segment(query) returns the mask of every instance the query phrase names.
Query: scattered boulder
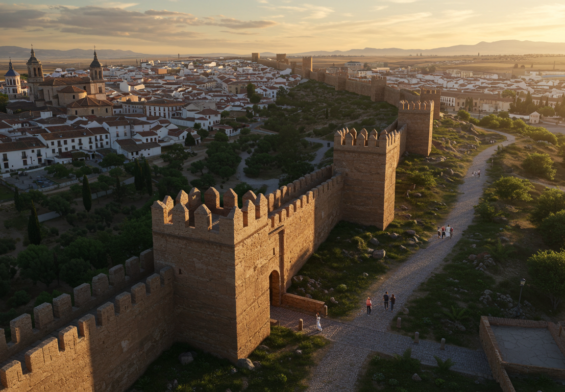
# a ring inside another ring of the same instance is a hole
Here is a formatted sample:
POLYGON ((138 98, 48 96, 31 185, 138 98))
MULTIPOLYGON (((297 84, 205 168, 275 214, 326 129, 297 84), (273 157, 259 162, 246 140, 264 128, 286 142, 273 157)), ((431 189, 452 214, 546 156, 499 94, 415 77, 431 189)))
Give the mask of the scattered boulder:
POLYGON ((403 210, 407 210, 410 208, 406 207, 408 206, 402 205, 399 207, 403 210))
POLYGON ((404 214, 404 217, 407 219, 411 219, 412 217, 412 215, 410 214, 404 214))
POLYGON ((302 355, 302 350, 297 349, 295 352, 297 355, 302 355))
POLYGON ((395 240, 401 237, 399 236, 401 235, 397 235, 399 234, 392 232, 394 233, 392 233, 389 235, 391 239, 395 240))
POLYGON ((404 232, 408 235, 412 236, 416 235, 416 232, 413 230, 407 230, 404 232))
POLYGON ((380 259, 384 258, 386 255, 386 251, 382 249, 380 250, 375 250, 372 255, 373 258, 380 259))
POLYGON ((468 256, 468 259, 470 260, 474 260, 478 257, 474 254, 472 254, 468 256))
POLYGON ((420 376, 416 373, 412 376, 412 380, 416 381, 420 381, 422 380, 420 376))
POLYGON ((330 302, 334 304, 338 304, 338 300, 337 302, 334 297, 331 297, 330 300, 330 302))
POLYGON ((258 348, 259 349, 263 351, 269 352, 270 350, 270 348, 268 346, 264 345, 259 345, 258 348))
POLYGON ((260 369, 261 367, 261 362, 259 361, 254 361, 252 362, 255 368, 256 369, 260 369))
POLYGON ((420 193, 414 193, 413 195, 414 197, 418 197, 418 198, 422 197, 422 194, 420 193))
POLYGON ((237 373, 237 369, 233 368, 230 370, 230 374, 234 374, 237 373))
POLYGON ((510 241, 510 239, 506 237, 501 236, 500 238, 499 236, 500 241, 503 243, 509 243, 510 241))
POLYGON ((310 294, 306 294, 306 297, 310 299, 312 299, 312 296, 310 294))
POLYGON ((371 238, 371 240, 369 242, 374 245, 378 245, 380 244, 378 240, 379 239, 373 238, 371 238))
POLYGON ((193 362, 194 359, 191 353, 189 352, 184 352, 186 353, 181 353, 178 358, 182 365, 186 365, 192 362, 193 362))
POLYGON ((368 277, 369 275, 369 274, 365 272, 361 275, 364 277, 368 277))
POLYGON ((246 358, 242 358, 237 361, 237 366, 241 368, 244 368, 250 370, 254 370, 255 367, 253 363, 250 359, 246 358))

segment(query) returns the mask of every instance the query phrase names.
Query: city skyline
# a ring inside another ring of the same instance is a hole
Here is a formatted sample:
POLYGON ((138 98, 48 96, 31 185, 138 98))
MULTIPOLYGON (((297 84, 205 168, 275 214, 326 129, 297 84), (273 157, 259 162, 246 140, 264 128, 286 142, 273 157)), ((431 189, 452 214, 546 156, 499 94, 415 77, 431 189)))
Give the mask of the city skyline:
POLYGON ((296 1, 246 0, 236 3, 221 1, 202 3, 167 0, 158 4, 147 1, 113 1, 97 2, 81 0, 69 5, 47 0, 28 0, 12 4, 0 2, 0 27, 5 45, 42 47, 48 49, 84 48, 95 45, 105 49, 126 49, 146 53, 163 54, 179 52, 208 53, 214 52, 245 53, 253 51, 302 52, 316 50, 345 50, 368 47, 381 48, 426 49, 463 44, 511 39, 554 42, 560 42, 565 34, 565 4, 541 0, 534 7, 524 0, 493 3, 481 0, 472 4, 456 1, 389 0, 356 2, 354 10, 347 4, 333 1, 300 3, 296 1))

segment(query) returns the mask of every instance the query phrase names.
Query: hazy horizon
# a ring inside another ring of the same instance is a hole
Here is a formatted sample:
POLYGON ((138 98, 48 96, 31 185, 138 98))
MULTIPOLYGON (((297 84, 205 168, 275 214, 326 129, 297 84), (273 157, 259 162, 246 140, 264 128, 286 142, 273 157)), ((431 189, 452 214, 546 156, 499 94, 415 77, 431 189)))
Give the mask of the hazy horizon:
POLYGON ((3 45, 65 50, 97 46, 102 49, 119 49, 152 54, 227 52, 232 53, 269 52, 295 53, 322 50, 329 51, 368 47, 375 48, 429 49, 438 47, 513 39, 552 42, 563 42, 565 35, 565 4, 544 0, 538 1, 535 7, 524 0, 492 2, 480 0, 470 4, 462 1, 410 0, 357 1, 354 8, 346 3, 334 1, 311 1, 304 3, 294 0, 273 1, 269 0, 244 0, 237 2, 221 1, 190 3, 179 0, 166 0, 158 4, 144 0, 138 1, 101 1, 79 0, 70 5, 48 0, 26 0, 11 4, 0 2, 0 28, 3 38, 3 45))

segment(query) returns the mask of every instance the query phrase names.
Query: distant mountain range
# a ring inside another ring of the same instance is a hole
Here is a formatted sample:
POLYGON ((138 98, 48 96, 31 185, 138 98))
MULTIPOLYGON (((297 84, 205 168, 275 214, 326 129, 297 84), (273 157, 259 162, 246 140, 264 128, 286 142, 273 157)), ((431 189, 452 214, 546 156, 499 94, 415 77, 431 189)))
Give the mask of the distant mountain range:
MULTIPOLYGON (((46 59, 52 60, 55 59, 87 59, 93 57, 93 49, 85 50, 81 49, 61 50, 41 49, 37 48, 35 51, 36 56, 39 60, 46 59)), ((119 59, 148 57, 150 56, 155 57, 159 55, 151 55, 138 53, 128 50, 117 50, 97 49, 98 56, 101 60, 108 59, 119 59)), ((0 46, 0 59, 5 59, 10 58, 20 60, 29 58, 31 48, 25 48, 14 46, 0 46)))
MULTIPOLYGON (((299 53, 286 53, 289 56, 406 56, 418 54, 451 56, 458 55, 497 55, 546 54, 565 54, 565 43, 540 42, 512 40, 490 42, 480 42, 474 45, 459 45, 429 49, 374 48, 354 49, 343 51, 310 51, 299 53)), ((35 52, 38 58, 51 60, 62 59, 87 59, 93 56, 92 49, 86 50, 81 49, 61 50, 41 49, 37 48, 35 52)), ((144 58, 163 58, 167 56, 175 59, 178 54, 146 54, 125 50, 117 50, 97 49, 98 56, 103 61, 109 59, 144 58)), ((20 60, 29 58, 30 49, 13 46, 0 46, 0 59, 12 58, 20 60)), ((223 52, 215 53, 189 54, 193 56, 217 57, 236 56, 250 56, 250 53, 238 54, 223 52)), ((262 52, 260 57, 274 57, 276 53, 268 52, 262 52)))

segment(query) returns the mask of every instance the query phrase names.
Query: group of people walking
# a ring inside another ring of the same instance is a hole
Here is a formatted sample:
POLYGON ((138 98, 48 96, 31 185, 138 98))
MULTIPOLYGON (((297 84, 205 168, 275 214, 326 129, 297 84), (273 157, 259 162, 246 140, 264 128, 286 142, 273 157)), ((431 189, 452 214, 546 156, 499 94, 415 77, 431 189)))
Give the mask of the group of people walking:
POLYGON ((472 177, 476 177, 480 178, 481 174, 481 170, 479 169, 480 170, 476 170, 472 172, 472 177))
MULTIPOLYGON (((383 296, 384 311, 388 311, 389 307, 390 302, 390 311, 393 312, 394 307, 396 299, 394 294, 389 296, 387 290, 383 296)), ((372 311, 372 302, 371 297, 368 297, 366 301, 367 311, 367 315, 371 315, 372 311)), ((323 331, 321 324, 321 317, 318 312, 316 315, 316 327, 319 332, 323 331)))
MULTIPOLYGON (((394 306, 396 299, 394 293, 393 295, 389 296, 387 291, 383 296, 384 308, 385 312, 389 307, 389 301, 390 303, 390 309, 392 313, 394 306)), ((370 315, 372 311, 372 302, 370 297, 368 297, 366 301, 367 311, 367 315, 370 315)))
POLYGON ((437 229, 438 239, 442 239, 446 237, 451 239, 453 236, 454 228, 449 225, 448 224, 446 228, 445 226, 439 227, 438 225, 437 229))

